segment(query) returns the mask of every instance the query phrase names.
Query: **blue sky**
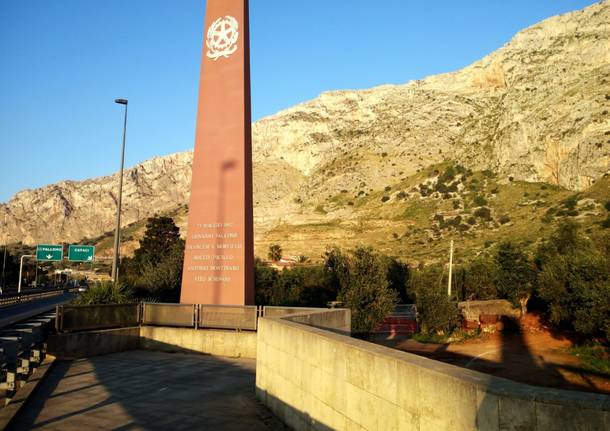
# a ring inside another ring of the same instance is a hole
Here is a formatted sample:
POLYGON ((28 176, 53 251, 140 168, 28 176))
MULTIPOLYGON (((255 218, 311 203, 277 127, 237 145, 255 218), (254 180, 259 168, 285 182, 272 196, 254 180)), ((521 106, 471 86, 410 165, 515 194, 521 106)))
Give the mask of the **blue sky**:
MULTIPOLYGON (((14 193, 25 188, 34 188, 65 179, 76 180, 110 174, 118 170, 123 108, 112 101, 118 97, 130 99, 126 159, 127 167, 152 157, 190 149, 194 139, 196 105, 205 1, 201 0, 1 0, 0 5, 0 202, 6 202, 14 193)), ((507 43, 516 32, 547 17, 585 7, 594 1, 562 0, 513 0, 504 2, 488 0, 438 0, 434 2, 403 0, 372 1, 368 0, 250 0, 253 120, 312 98, 326 90, 366 88, 386 83, 401 83, 465 66, 507 43)))

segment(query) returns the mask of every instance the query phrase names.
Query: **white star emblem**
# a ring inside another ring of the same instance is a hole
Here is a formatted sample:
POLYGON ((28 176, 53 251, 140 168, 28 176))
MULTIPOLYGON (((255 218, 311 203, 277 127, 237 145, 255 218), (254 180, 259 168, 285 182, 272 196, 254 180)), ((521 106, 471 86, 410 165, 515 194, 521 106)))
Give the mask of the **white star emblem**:
POLYGON ((238 21, 233 17, 228 15, 217 19, 209 26, 206 39, 206 45, 208 48, 206 55, 215 61, 221 57, 227 58, 237 50, 237 43, 239 35, 238 30, 238 21))

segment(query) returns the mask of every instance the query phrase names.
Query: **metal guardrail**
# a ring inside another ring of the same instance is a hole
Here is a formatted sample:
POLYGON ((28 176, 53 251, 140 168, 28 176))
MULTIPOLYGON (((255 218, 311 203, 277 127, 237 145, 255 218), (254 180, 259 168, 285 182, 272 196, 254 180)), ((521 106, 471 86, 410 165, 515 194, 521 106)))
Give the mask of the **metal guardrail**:
POLYGON ((137 326, 141 323, 140 312, 140 303, 133 304, 112 304, 90 305, 62 305, 57 307, 56 330, 60 332, 82 331, 98 329, 104 329, 137 326))
POLYGON ((41 364, 45 357, 46 351, 46 337, 52 325, 53 313, 49 313, 0 329, 0 399, 4 396, 5 400, 10 400, 35 369, 41 364))
POLYGON ((35 292, 26 292, 19 294, 10 295, 6 295, 0 296, 0 307, 8 306, 25 302, 44 298, 54 296, 65 293, 65 292, 77 290, 76 288, 71 288, 67 289, 61 288, 63 289, 52 289, 42 290, 35 292))

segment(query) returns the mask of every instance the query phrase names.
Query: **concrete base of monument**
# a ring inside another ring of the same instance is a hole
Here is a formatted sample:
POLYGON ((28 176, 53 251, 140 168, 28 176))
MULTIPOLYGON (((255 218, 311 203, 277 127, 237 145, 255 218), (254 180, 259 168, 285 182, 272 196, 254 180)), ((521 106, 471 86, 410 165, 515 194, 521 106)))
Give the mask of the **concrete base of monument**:
POLYGON ((57 334, 49 338, 49 351, 59 359, 76 359, 96 356, 136 349, 146 349, 170 352, 187 352, 229 357, 256 358, 256 332, 227 330, 196 329, 162 326, 143 326, 137 327, 112 329, 82 332, 57 334))

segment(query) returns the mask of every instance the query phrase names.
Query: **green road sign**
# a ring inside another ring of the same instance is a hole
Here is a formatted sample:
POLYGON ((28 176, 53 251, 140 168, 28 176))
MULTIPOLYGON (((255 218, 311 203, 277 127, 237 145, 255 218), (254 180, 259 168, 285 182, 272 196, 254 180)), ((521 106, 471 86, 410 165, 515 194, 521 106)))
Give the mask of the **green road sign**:
POLYGON ((36 259, 39 261, 59 261, 63 260, 63 245, 58 245, 38 244, 36 251, 36 259))
POLYGON ((70 245, 68 251, 68 257, 69 261, 90 262, 94 260, 95 246, 81 245, 70 245))

